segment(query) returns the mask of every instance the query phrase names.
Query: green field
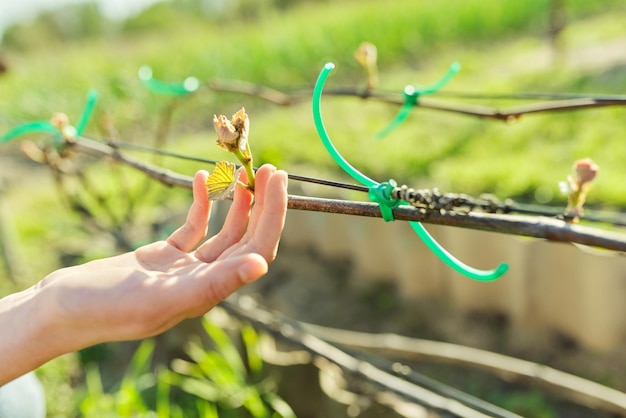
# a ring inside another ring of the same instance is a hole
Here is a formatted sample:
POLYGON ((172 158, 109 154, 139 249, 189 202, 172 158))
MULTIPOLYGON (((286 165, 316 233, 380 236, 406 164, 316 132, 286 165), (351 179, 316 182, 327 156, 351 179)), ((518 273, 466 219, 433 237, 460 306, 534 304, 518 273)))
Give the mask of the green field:
MULTIPOLYGON (((311 89, 324 63, 336 63, 326 88, 363 88, 366 75, 352 57, 360 42, 369 41, 377 45, 381 90, 401 94, 406 84, 427 85, 439 79, 456 60, 463 68, 442 91, 487 94, 548 93, 625 94, 626 90, 626 7, 619 1, 590 2, 579 0, 566 2, 566 25, 559 36, 559 51, 552 48, 548 38, 550 1, 494 2, 463 0, 436 2, 366 0, 305 2, 281 9, 242 3, 242 9, 216 15, 199 13, 198 2, 181 0, 157 5, 125 22, 102 22, 88 13, 97 24, 54 27, 55 17, 37 21, 32 26, 10 29, 0 45, 0 54, 9 68, 0 78, 0 134, 21 123, 49 118, 54 112, 65 112, 75 122, 91 88, 101 94, 95 115, 85 135, 106 138, 113 132, 103 127, 113 125, 121 140, 154 146, 160 116, 167 107, 176 104, 168 137, 161 145, 172 151, 219 159, 228 156, 214 145, 213 113, 230 115, 244 105, 251 118, 251 144, 256 164, 269 162, 294 173, 346 181, 346 177, 325 151, 315 131, 309 100, 284 108, 247 95, 215 92, 206 87, 215 80, 242 80, 290 92, 311 89), (176 100, 148 92, 137 79, 137 71, 143 64, 151 67, 156 78, 174 82, 194 75, 205 87, 196 93, 176 100)), ((626 127, 626 108, 618 107, 529 115, 510 123, 426 109, 416 108, 402 125, 381 141, 374 136, 396 116, 398 106, 350 97, 325 97, 322 104, 328 131, 342 153, 356 167, 379 182, 394 177, 399 183, 477 195, 485 192, 527 203, 566 204, 557 184, 566 178, 575 159, 590 157, 600 165, 600 174, 588 198, 588 206, 617 209, 626 207, 623 132, 626 127)), ((75 261, 108 255, 119 248, 107 238, 95 241, 77 214, 70 214, 61 203, 46 171, 29 163, 13 143, 2 145, 14 158, 17 165, 0 169, 8 179, 5 204, 20 240, 22 257, 28 260, 28 275, 16 284, 0 283, 3 291, 26 286, 61 265, 61 255, 71 255, 75 261)), ((41 372, 48 385, 58 389, 51 409, 61 416, 76 414, 81 389, 75 390, 65 372, 76 367, 77 359, 71 356, 51 363, 41 372)), ((153 185, 136 218, 158 223, 182 210, 188 202, 187 192, 153 185)), ((126 178, 129 190, 137 192, 145 185, 142 176, 103 163, 90 167, 93 183, 111 202, 121 201, 117 179, 126 178)), ((431 98, 500 107, 527 104, 527 101, 458 99, 435 95, 431 98)), ((212 169, 201 164, 164 159, 158 162, 189 176, 199 168, 212 169)), ((151 237, 138 227, 131 244, 136 245, 151 237)), ((45 144, 46 136, 34 135, 28 139, 45 144)))
MULTIPOLYGON (((367 7, 354 7, 353 2, 308 4, 283 12, 266 12, 254 23, 233 17, 216 22, 201 20, 179 9, 172 20, 158 19, 159 6, 144 19, 164 28, 119 31, 103 38, 39 46, 27 54, 6 50, 12 69, 1 79, 0 127, 3 131, 19 121, 46 118, 57 110, 77 118, 88 90, 95 87, 102 96, 98 111, 112 117, 123 137, 130 141, 149 141, 153 135, 156 115, 168 99, 151 95, 136 81, 137 68, 148 64, 160 80, 177 81, 193 75, 205 83, 222 79, 244 80, 286 90, 311 86, 324 63, 330 60, 338 65, 327 87, 357 87, 363 84, 364 74, 351 55, 362 40, 378 45, 381 89, 401 93, 405 84, 428 84, 439 78, 453 61, 461 62, 462 71, 446 86, 447 90, 498 94, 528 92, 619 94, 626 78, 621 61, 611 51, 600 53, 623 35, 624 7, 608 1, 603 7, 577 2, 568 3, 569 22, 560 38, 565 58, 554 60, 546 39, 549 1, 535 1, 512 5, 458 1, 444 12, 438 6, 407 2, 368 1, 367 7)), ((391 120, 398 108, 348 98, 326 99, 324 105, 327 126, 338 146, 358 168, 378 179, 394 177, 400 181, 471 193, 491 192, 501 196, 532 200, 536 190, 550 191, 559 203, 557 183, 567 175, 575 158, 592 157, 601 165, 602 175, 588 203, 623 206, 626 199, 620 175, 622 156, 619 133, 624 111, 618 108, 529 116, 511 124, 427 110, 416 110, 404 125, 383 141, 373 141, 374 134, 391 120)), ((242 105, 247 107, 253 122, 253 145, 258 159, 289 168, 294 163, 334 168, 315 135, 308 104, 283 109, 246 96, 202 91, 183 103, 174 120, 172 149, 197 148, 202 138, 211 137, 210 120, 213 113, 232 113, 242 105)), ((515 104, 510 101, 485 103, 496 106, 515 104)), ((220 154, 207 145, 206 155, 220 154)), ((89 133, 100 135, 94 122, 89 133)))

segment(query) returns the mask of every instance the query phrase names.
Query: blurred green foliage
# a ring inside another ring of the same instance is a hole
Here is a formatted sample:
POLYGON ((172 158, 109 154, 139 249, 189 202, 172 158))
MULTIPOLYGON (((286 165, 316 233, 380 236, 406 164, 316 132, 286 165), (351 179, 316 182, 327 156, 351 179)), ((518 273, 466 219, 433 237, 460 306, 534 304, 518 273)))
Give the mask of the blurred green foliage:
POLYGON ((274 380, 263 373, 263 362, 259 354, 259 336, 250 325, 241 325, 241 338, 233 339, 217 325, 205 317, 202 322, 209 340, 208 346, 198 338, 189 342, 186 351, 190 360, 174 359, 171 368, 152 364, 151 360, 155 349, 154 340, 144 340, 136 350, 120 383, 111 390, 104 390, 98 365, 94 362, 86 365, 86 391, 80 403, 80 417, 136 417, 175 418, 212 417, 295 418, 295 414, 288 404, 276 394, 276 386, 274 380), (242 353, 238 348, 242 344, 242 353))
POLYGON ((55 10, 44 12, 37 16, 33 22, 28 24, 15 24, 6 29, 2 38, 2 45, 8 49, 25 50, 48 47, 52 45, 70 41, 77 41, 87 39, 93 39, 104 35, 111 22, 102 15, 96 3, 86 3, 68 6, 55 10))
POLYGON ((218 325, 203 319, 203 326, 215 346, 214 350, 207 352, 199 342, 191 340, 186 351, 192 361, 177 359, 172 364, 172 368, 177 374, 172 377, 172 381, 185 392, 198 398, 201 413, 207 405, 215 405, 215 416, 250 416, 256 418, 274 417, 295 418, 295 414, 289 405, 276 394, 277 387, 274 380, 263 374, 263 362, 260 356, 259 337, 255 330, 249 325, 242 325, 241 332, 244 355, 240 354, 231 338, 218 325))
MULTIPOLYGON (((443 2, 360 0, 329 1, 247 0, 236 2, 177 0, 157 4, 123 21, 109 21, 92 3, 74 5, 43 14, 31 23, 10 27, 0 43, 0 58, 7 63, 7 72, 0 75, 0 133, 26 121, 46 119, 59 110, 67 113, 74 122, 80 113, 88 90, 95 87, 102 96, 87 135, 113 137, 132 142, 154 144, 162 114, 173 108, 170 134, 161 144, 177 153, 220 159, 228 156, 215 146, 211 115, 233 113, 244 104, 251 118, 251 137, 257 165, 267 161, 302 175, 310 174, 342 180, 343 175, 318 141, 308 103, 280 109, 253 97, 202 90, 182 100, 149 94, 136 79, 139 66, 149 65, 158 79, 176 82, 193 75, 205 83, 218 79, 237 79, 284 89, 311 88, 325 61, 337 63, 327 87, 363 87, 365 76, 351 55, 363 40, 378 46, 381 89, 400 93, 406 84, 428 84, 438 79, 453 61, 461 62, 463 69, 445 89, 486 93, 511 93, 529 91, 622 94, 626 85, 626 67, 622 61, 611 58, 622 43, 626 7, 622 0, 566 1, 566 26, 559 37, 565 59, 552 52, 547 41, 550 1, 486 2, 479 0, 451 0, 443 2)), ((621 136, 625 122, 623 107, 527 116, 511 124, 416 108, 404 124, 381 142, 373 137, 399 110, 389 105, 350 98, 323 97, 323 111, 329 133, 342 153, 361 171, 380 181, 393 177, 401 184, 474 194, 486 192, 530 202, 564 204, 565 198, 558 193, 558 182, 565 179, 575 158, 592 157, 602 170, 587 201, 592 206, 626 207, 626 183, 623 168, 626 152, 621 136)), ((116 248, 90 233, 76 213, 68 214, 48 177, 25 165, 19 189, 10 191, 12 214, 19 232, 23 258, 29 262, 25 281, 35 281, 59 266, 61 253, 77 248, 73 262, 106 255, 116 248)), ((134 235, 137 245, 152 235, 145 230, 167 226, 163 219, 184 209, 190 199, 186 191, 155 187, 140 212, 146 228, 134 235)), ((122 168, 102 163, 89 168, 97 187, 116 209, 112 213, 122 216, 124 206, 121 180, 132 191, 141 193, 141 174, 119 176, 122 168)), ((47 364, 42 373, 51 396, 67 404, 69 381, 58 369, 70 369, 67 358, 47 364)), ((124 399, 139 399, 133 392, 102 396, 93 368, 87 373, 90 393, 82 408, 115 407, 124 399)), ((205 165, 160 158, 162 166, 190 175, 205 165)), ((207 374, 195 366, 185 385, 215 385, 207 374)), ((165 385, 168 381, 153 375, 145 382, 165 385)), ((515 104, 511 101, 490 101, 482 104, 501 106, 515 104)), ((17 155, 17 145, 10 143, 3 148, 17 155)), ((194 353, 196 362, 207 361, 197 349, 194 353)), ((48 139, 34 136, 29 138, 43 143, 48 139)), ((542 398, 532 404, 541 410, 542 398)))
MULTIPOLYGON (((100 116, 110 118, 126 140, 146 141, 154 134, 155 116, 169 102, 165 97, 153 97, 136 80, 137 69, 144 64, 151 66, 156 78, 176 82, 192 75, 205 82, 217 79, 239 79, 287 89, 312 85, 322 65, 330 59, 337 64, 328 86, 361 86, 365 78, 351 54, 364 39, 378 45, 382 89, 400 91, 408 83, 435 81, 454 59, 462 63, 463 69, 447 88, 487 93, 529 91, 619 93, 626 76, 620 64, 577 67, 546 58, 544 48, 550 0, 488 4, 484 2, 453 0, 443 10, 440 4, 407 1, 387 2, 370 0, 333 3, 307 2, 285 9, 266 8, 254 18, 241 15, 245 2, 220 10, 210 7, 211 2, 179 1, 159 3, 91 39, 54 45, 54 36, 37 36, 45 47, 26 52, 11 52, 10 41, 6 47, 12 68, 2 79, 4 101, 0 104, 0 129, 6 129, 17 121, 39 119, 61 109, 76 118, 88 88, 101 91, 100 116)), ((561 204, 565 199, 558 195, 557 182, 565 178, 574 159, 590 156, 598 161, 603 172, 588 201, 592 205, 602 201, 622 206, 626 201, 624 186, 616 170, 623 157, 616 132, 623 123, 622 108, 525 117, 514 125, 416 109, 403 126, 383 141, 372 141, 373 134, 388 123, 397 110, 391 106, 346 99, 327 99, 323 103, 330 132, 340 148, 350 150, 348 158, 370 176, 471 193, 492 192, 500 196, 532 200, 538 187, 561 204)), ((252 118, 252 133, 258 162, 272 162, 288 168, 290 164, 311 164, 333 170, 333 164, 318 143, 307 104, 289 109, 273 109, 258 99, 231 94, 212 94, 204 90, 181 103, 174 115, 175 149, 196 148, 210 133, 210 116, 214 113, 230 113, 244 104, 252 118)), ((607 36, 614 38, 626 12, 622 2, 606 0, 602 2, 568 1, 566 7, 568 25, 561 36, 566 49, 585 49, 607 36), (583 37, 595 20, 596 29, 591 39, 583 37)), ((76 8, 89 16, 94 13, 88 4, 76 8)), ((38 20, 28 30, 37 33, 44 24, 38 20)), ((206 154, 221 154, 207 147, 206 154)))

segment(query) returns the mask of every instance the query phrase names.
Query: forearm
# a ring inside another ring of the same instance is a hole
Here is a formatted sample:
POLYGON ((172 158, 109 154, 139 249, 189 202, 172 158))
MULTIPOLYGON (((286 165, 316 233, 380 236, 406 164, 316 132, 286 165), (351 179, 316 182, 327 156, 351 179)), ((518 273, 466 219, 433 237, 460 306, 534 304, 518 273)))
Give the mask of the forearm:
POLYGON ((42 304, 37 299, 38 292, 34 287, 21 292, 10 295, 0 299, 0 386, 34 369, 57 356, 63 354, 63 350, 54 339, 54 331, 49 328, 50 318, 45 315, 42 304))

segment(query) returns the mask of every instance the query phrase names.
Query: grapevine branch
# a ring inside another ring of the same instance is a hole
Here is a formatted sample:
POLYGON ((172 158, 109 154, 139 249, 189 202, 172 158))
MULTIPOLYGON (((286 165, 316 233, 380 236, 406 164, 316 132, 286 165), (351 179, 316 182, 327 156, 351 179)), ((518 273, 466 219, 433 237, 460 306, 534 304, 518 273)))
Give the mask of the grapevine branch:
POLYGON ((364 354, 370 352, 397 359, 435 361, 481 369, 507 380, 517 379, 535 383, 554 393, 558 393, 575 402, 621 415, 626 411, 626 394, 603 385, 540 364, 474 348, 447 343, 406 337, 394 334, 374 334, 326 327, 301 322, 287 317, 262 306, 249 296, 235 296, 219 304, 226 311, 240 319, 251 322, 258 328, 268 331, 279 338, 296 344, 315 356, 321 356, 349 370, 351 362, 367 362, 384 373, 395 374, 399 371, 406 381, 458 401, 491 416, 510 417, 515 415, 469 396, 404 367, 391 367, 378 357, 364 354), (359 350, 359 354, 352 354, 347 348, 359 350), (342 355, 337 355, 339 351, 343 351, 342 355))
MULTIPOLYGON (((445 111, 470 116, 507 121, 514 120, 526 114, 531 114, 547 112, 566 111, 615 106, 626 106, 626 97, 619 95, 588 96, 561 94, 549 94, 487 95, 456 93, 441 94, 437 93, 443 97, 452 97, 484 99, 546 100, 536 103, 506 108, 498 108, 482 105, 459 103, 445 100, 422 97, 415 105, 427 109, 445 111)), ((241 81, 229 81, 225 80, 212 82, 207 85, 209 89, 218 92, 232 92, 257 97, 281 106, 289 106, 311 100, 312 90, 305 89, 292 92, 286 92, 262 85, 241 81)), ((368 89, 350 88, 329 88, 324 90, 324 96, 348 96, 377 101, 397 105, 403 105, 405 101, 401 94, 377 91, 368 89)))
POLYGON ((535 383, 553 392, 559 393, 574 401, 594 408, 598 408, 618 414, 626 413, 626 394, 615 389, 540 364, 474 348, 448 343, 407 337, 391 333, 377 334, 352 331, 332 328, 311 324, 302 324, 305 330, 329 342, 356 349, 378 353, 386 357, 401 358, 408 360, 427 360, 477 368, 497 375, 509 381, 513 378, 535 383))
MULTIPOLYGON (((252 297, 235 295, 220 304, 230 314, 272 334, 276 337, 301 347, 315 357, 319 355, 360 378, 373 379, 388 375, 402 375, 402 386, 396 387, 398 381, 394 379, 379 379, 379 390, 391 390, 403 397, 402 388, 411 384, 474 409, 479 413, 486 413, 493 417, 512 417, 517 415, 467 395, 418 373, 404 365, 396 367, 377 355, 367 353, 377 353, 387 358, 414 360, 426 360, 481 369, 507 380, 516 380, 531 382, 580 404, 622 415, 626 410, 626 394, 603 385, 540 364, 474 348, 441 342, 406 337, 394 334, 373 334, 325 327, 301 322, 272 311, 257 303, 252 297), (359 350, 358 355, 350 350, 359 350)), ((412 392, 421 405, 428 405, 429 397, 421 398, 425 393, 418 390, 412 392)), ((415 398, 408 398, 415 403, 415 398)))
MULTIPOLYGON (((417 209, 411 206, 401 206, 393 209, 395 219, 405 221, 417 221, 425 223, 458 227, 546 239, 553 241, 577 243, 626 253, 626 235, 581 225, 574 225, 562 220, 539 216, 527 216, 473 212, 462 214, 452 211, 429 210, 417 209)), ((192 178, 142 161, 126 155, 113 146, 82 137, 78 137, 68 142, 68 147, 77 151, 101 157, 106 157, 131 167, 166 185, 191 188, 192 178)), ((382 217, 378 203, 289 195, 288 202, 288 209, 312 211, 370 217, 382 217)))
POLYGON ((325 360, 340 367, 345 373, 359 380, 358 390, 372 399, 378 399, 382 393, 391 393, 409 402, 421 405, 430 410, 438 411, 444 416, 474 418, 492 417, 505 418, 520 418, 517 414, 507 411, 415 372, 401 373, 394 371, 392 362, 362 353, 354 354, 305 330, 300 323, 277 312, 272 312, 257 304, 252 298, 233 296, 220 304, 228 313, 251 323, 256 327, 265 330, 277 338, 288 341, 305 350, 316 358, 325 360))

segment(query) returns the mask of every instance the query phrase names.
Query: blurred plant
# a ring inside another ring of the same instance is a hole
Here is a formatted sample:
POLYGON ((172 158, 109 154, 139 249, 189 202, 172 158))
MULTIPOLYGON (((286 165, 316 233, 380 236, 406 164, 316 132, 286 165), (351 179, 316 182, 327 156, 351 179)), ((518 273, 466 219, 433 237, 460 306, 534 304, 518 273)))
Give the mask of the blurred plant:
POLYGON ((289 405, 275 393, 276 387, 275 382, 263 376, 263 362, 259 353, 259 336, 251 326, 242 324, 241 331, 244 353, 240 354, 235 342, 217 325, 203 317, 203 326, 216 349, 208 350, 198 341, 190 341, 186 351, 191 361, 177 359, 172 362, 172 369, 158 368, 154 371, 151 367, 151 360, 155 345, 154 340, 146 340, 138 347, 118 388, 112 392, 105 392, 97 365, 93 363, 86 368, 86 394, 80 405, 81 415, 85 417, 155 417, 159 418, 200 416, 205 417, 231 416, 233 412, 238 416, 242 413, 257 418, 275 417, 295 418, 295 414, 289 405), (187 398, 172 393, 174 389, 181 389, 187 398), (193 405, 184 407, 180 405, 193 405), (155 398, 154 402, 148 401, 155 398))
POLYGON ((217 416, 221 412, 246 412, 254 418, 278 417, 295 418, 295 414, 289 405, 275 393, 276 386, 273 380, 263 377, 263 362, 259 353, 259 336, 250 325, 242 325, 241 332, 244 354, 240 355, 233 340, 218 326, 203 318, 203 326, 215 345, 215 351, 206 351, 198 341, 190 341, 186 351, 192 361, 177 359, 172 362, 172 369, 178 374, 172 376, 172 383, 199 400, 198 405, 200 416, 217 416))
POLYGON ((85 417, 155 417, 161 418, 172 417, 183 417, 183 410, 175 405, 171 405, 169 400, 170 388, 167 370, 163 369, 154 372, 150 370, 151 360, 155 345, 154 340, 145 340, 138 347, 122 380, 118 389, 113 392, 105 392, 102 386, 102 380, 98 367, 94 362, 86 367, 86 396, 80 404, 81 415, 85 417), (156 386, 157 396, 156 409, 152 410, 146 402, 146 392, 156 386))
POLYGON ((69 117, 64 113, 58 112, 53 115, 50 120, 50 124, 58 130, 66 141, 70 141, 77 135, 77 131, 69 122, 69 117))
POLYGON ((531 416, 537 418, 555 418, 555 408, 551 405, 549 397, 545 393, 538 390, 523 391, 513 390, 504 391, 500 389, 489 396, 494 398, 494 402, 513 412, 522 416, 531 416))
MULTIPOLYGON (((234 154, 244 167, 246 171, 248 179, 248 183, 246 186, 250 191, 254 191, 255 183, 255 174, 253 166, 253 160, 248 139, 249 128, 250 124, 248 116, 243 107, 229 119, 223 115, 218 116, 214 115, 213 120, 214 125, 217 136, 217 145, 221 148, 234 154)), ((224 188, 229 187, 225 183, 228 178, 232 187, 238 180, 234 175, 234 171, 228 166, 221 166, 226 167, 219 171, 215 170, 221 181, 218 184, 224 184, 224 188), (226 177, 230 175, 230 171, 233 172, 232 177, 226 177)), ((212 199, 221 197, 212 197, 211 192, 216 192, 216 189, 211 189, 210 185, 212 174, 207 181, 207 185, 209 188, 209 197, 212 199)), ((217 192, 223 192, 221 186, 217 192)))
MULTIPOLYGON (((80 216, 82 222, 77 227, 112 238, 117 250, 130 251, 142 242, 160 239, 164 235, 161 230, 169 221, 169 215, 164 211, 152 211, 153 207, 166 208, 172 199, 162 193, 156 194, 148 193, 160 186, 144 176, 137 175, 133 170, 110 170, 111 176, 102 176, 101 163, 88 158, 77 158, 75 154, 68 152, 67 145, 81 137, 94 113, 94 109, 99 95, 95 90, 90 90, 82 113, 74 127, 65 113, 57 112, 50 119, 25 123, 17 126, 0 137, 0 143, 5 143, 27 134, 46 134, 52 139, 41 144, 28 140, 22 142, 21 149, 31 159, 50 168, 60 199, 71 211, 80 216), (152 224, 147 227, 145 220, 149 210, 153 219, 152 224), (138 222, 138 217, 142 217, 142 222, 138 222)), ((79 250, 78 259, 61 260, 63 264, 74 264, 90 257, 79 250)), ((105 124, 101 126, 110 137, 115 126, 110 119, 106 119, 105 124)), ((158 146, 162 145, 162 138, 157 137, 155 141, 158 146)))
POLYGON ((377 49, 374 44, 367 42, 363 42, 355 52, 354 57, 358 63, 364 67, 367 73, 367 91, 377 87, 379 81, 378 77, 377 58, 377 49))
POLYGON ((576 161, 573 166, 574 176, 568 176, 567 181, 563 181, 559 183, 560 188, 562 193, 568 195, 568 203, 565 214, 572 217, 572 222, 577 222, 584 213, 583 206, 585 202, 587 194, 591 187, 591 183, 597 175, 600 167, 590 158, 584 158, 576 161))

